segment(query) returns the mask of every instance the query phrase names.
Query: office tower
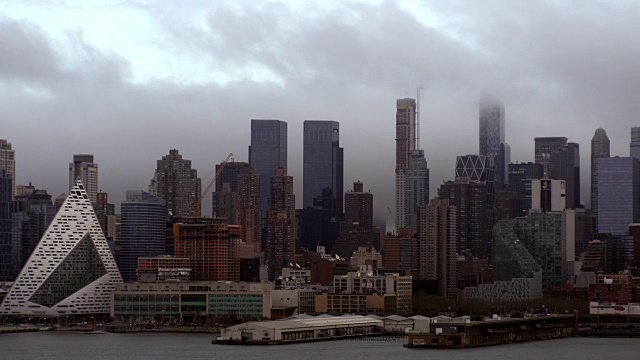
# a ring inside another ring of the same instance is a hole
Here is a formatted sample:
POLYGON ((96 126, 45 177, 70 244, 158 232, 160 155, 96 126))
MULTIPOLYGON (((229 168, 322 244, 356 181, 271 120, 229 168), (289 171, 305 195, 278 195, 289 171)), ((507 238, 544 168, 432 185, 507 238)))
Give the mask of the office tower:
POLYGON ((56 211, 50 195, 44 190, 35 189, 33 192, 21 195, 17 195, 14 199, 11 217, 11 232, 12 244, 11 248, 15 275, 20 271, 37 245, 49 225, 52 221, 56 211))
POLYGON ((459 177, 454 181, 448 181, 442 184, 438 190, 438 198, 448 200, 450 205, 454 207, 456 212, 457 248, 457 252, 461 254, 467 250, 469 250, 473 256, 481 258, 490 258, 491 252, 491 243, 489 235, 491 228, 489 217, 489 213, 487 184, 482 182, 475 182, 465 177, 459 177))
MULTIPOLYGON (((579 260, 582 253, 586 251, 589 241, 593 240, 593 217, 592 213, 589 209, 581 208, 576 209, 567 209, 564 211, 565 235, 567 239, 574 239, 565 241, 568 244, 574 244, 575 249, 573 254, 574 260, 579 260)), ((567 253, 567 258, 570 258, 570 252, 567 253)), ((564 250, 567 250, 566 245, 564 250)))
POLYGON ((329 210, 334 217, 341 218, 343 211, 344 182, 343 177, 343 149, 339 145, 339 123, 334 121, 322 121, 306 120, 304 124, 303 183, 303 207, 320 206, 329 210))
POLYGON ((345 193, 345 221, 351 221, 364 229, 369 230, 373 227, 373 194, 370 192, 364 192, 363 183, 359 181, 353 183, 353 190, 345 193))
POLYGON ((111 294, 115 289, 115 284, 122 280, 81 180, 78 180, 60 209, 15 281, 13 286, 0 305, 0 314, 12 315, 17 314, 47 316, 98 314, 110 314, 111 294))
POLYGON ((496 189, 500 190, 507 180, 507 165, 510 157, 510 147, 505 142, 505 118, 504 105, 495 97, 487 93, 483 93, 480 98, 479 115, 479 154, 487 157, 489 164, 493 166, 496 170, 494 182, 495 182, 496 189))
POLYGON ((609 158, 598 158, 598 232, 618 235, 627 234, 629 225, 640 222, 640 160, 633 157, 609 157, 609 158))
POLYGON ((563 180, 566 182, 567 194, 567 208, 575 208, 580 207, 581 203, 580 194, 580 167, 579 144, 575 143, 568 143, 566 137, 537 137, 535 140, 535 162, 539 164, 543 164, 545 173, 544 178, 549 179, 563 180))
POLYGON ((537 137, 534 139, 535 143, 535 163, 544 165, 544 174, 543 178, 552 178, 552 172, 555 162, 557 162, 557 154, 562 148, 566 147, 568 138, 564 137, 537 137))
POLYGON ((407 222, 406 191, 406 180, 405 171, 409 164, 410 155, 412 150, 415 150, 416 142, 415 124, 416 118, 416 103, 415 99, 406 98, 397 100, 396 123, 396 166, 395 170, 396 178, 395 190, 396 196, 396 231, 406 226, 407 222))
POLYGON ((517 193, 518 201, 518 216, 525 216, 531 208, 532 180, 538 180, 544 177, 543 165, 529 162, 530 163, 523 163, 509 164, 509 183, 511 190, 517 193))
POLYGON ((14 281, 16 274, 15 269, 13 265, 15 261, 12 252, 12 223, 11 219, 12 201, 13 180, 6 170, 0 167, 0 282, 5 282, 14 281))
POLYGON ((494 174, 495 168, 492 166, 488 157, 481 155, 465 155, 461 156, 457 156, 456 159, 455 178, 466 178, 473 182, 480 182, 488 184, 492 193, 494 188, 494 174))
POLYGON ((251 167, 246 167, 242 174, 238 174, 238 196, 239 206, 237 218, 238 222, 241 226, 242 236, 243 241, 254 246, 255 253, 262 252, 262 220, 260 178, 256 171, 251 167))
POLYGON ((165 254, 166 203, 164 199, 150 194, 141 190, 136 191, 127 191, 125 201, 121 203, 121 227, 119 268, 124 281, 135 281, 137 276, 138 257, 151 257, 165 254))
POLYGON ((559 149, 554 166, 550 179, 557 179, 564 180, 566 185, 566 208, 577 208, 581 206, 580 191, 580 167, 579 144, 570 142, 567 145, 559 149))
POLYGON ((432 199, 430 204, 420 208, 418 237, 419 243, 419 279, 438 281, 438 295, 456 299, 457 275, 457 259, 456 255, 457 221, 456 208, 450 204, 448 199, 432 199))
POLYGON ((405 221, 404 228, 410 228, 417 232, 417 225, 419 214, 419 208, 424 205, 428 204, 429 200, 429 170, 427 166, 427 162, 424 156, 424 150, 414 150, 410 152, 409 164, 405 170, 405 192, 406 196, 405 207, 405 221))
MULTIPOLYGON (((197 170, 191 168, 191 161, 183 158, 177 149, 171 149, 168 155, 163 156, 162 159, 157 161, 157 167, 155 171, 154 176, 149 187, 149 193, 162 198, 166 201, 166 205, 169 216, 182 217, 194 217, 194 205, 200 200, 201 194, 201 179, 197 177, 197 170)), ((196 212, 200 213, 199 205, 196 212)))
POLYGON ((259 120, 251 119, 251 144, 249 147, 249 165, 254 168, 260 180, 260 193, 262 217, 266 218, 270 188, 270 178, 274 177, 278 168, 282 168, 287 169, 287 122, 276 120, 259 120))
POLYGON ((266 247, 265 251, 268 269, 268 277, 271 282, 281 275, 282 268, 287 266, 293 262, 295 251, 296 220, 295 197, 293 190, 293 178, 287 175, 286 169, 282 168, 278 168, 275 175, 271 178, 269 190, 269 195, 267 217, 267 232, 266 247))
POLYGON ((11 194, 11 200, 16 195, 15 190, 15 185, 16 181, 15 174, 16 176, 15 167, 15 150, 12 149, 12 144, 4 139, 0 139, 0 169, 5 170, 6 172, 6 176, 11 178, 13 182, 11 194))
MULTIPOLYGON (((605 130, 599 127, 595 132, 595 133, 591 141, 591 208, 593 216, 596 220, 597 224, 598 210, 598 158, 606 158, 610 157, 610 142, 605 130)), ((640 160, 640 128, 638 128, 638 157, 640 160)), ((632 130, 632 139, 633 137, 633 128, 632 130)))
POLYGON ((92 204, 96 204, 97 200, 98 184, 98 164, 94 162, 94 156, 90 154, 74 154, 73 162, 69 163, 69 189, 71 189, 75 186, 77 179, 81 180, 92 204))
POLYGON ((531 210, 538 210, 543 212, 554 211, 562 211, 567 208, 566 203, 566 188, 564 180, 558 180, 542 179, 540 180, 532 180, 532 203, 531 210))
MULTIPOLYGON (((631 130, 630 154, 630 156, 635 158, 640 159, 640 127, 632 127, 631 130)), ((607 140, 607 145, 608 143, 608 138, 607 140)))

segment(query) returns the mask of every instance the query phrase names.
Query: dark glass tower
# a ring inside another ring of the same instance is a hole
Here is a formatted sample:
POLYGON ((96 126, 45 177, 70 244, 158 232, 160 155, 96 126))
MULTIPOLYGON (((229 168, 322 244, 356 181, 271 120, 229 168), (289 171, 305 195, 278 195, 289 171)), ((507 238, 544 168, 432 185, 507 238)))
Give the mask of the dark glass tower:
POLYGON ((304 124, 304 150, 303 173, 303 204, 305 208, 311 206, 320 206, 329 210, 334 217, 341 217, 343 210, 343 150, 339 145, 339 123, 334 121, 326 121, 306 120, 304 124))
POLYGON ((276 169, 281 168, 287 169, 287 123, 279 120, 259 120, 251 119, 251 144, 249 147, 249 165, 254 168, 260 180, 260 194, 262 214, 262 218, 266 218, 266 212, 268 208, 268 203, 270 184, 270 179, 276 175, 276 169))
POLYGON ((20 261, 17 259, 13 259, 12 256, 11 231, 11 214, 13 181, 12 177, 8 175, 7 171, 0 168, 0 281, 4 282, 13 281, 17 274, 13 265, 13 261, 20 261))
POLYGON ((127 191, 126 201, 121 203, 121 238, 120 243, 121 247, 119 267, 124 281, 135 281, 137 277, 137 263, 139 257, 151 257, 165 254, 166 201, 161 198, 142 191, 127 191))
POLYGON ((505 164, 508 164, 510 156, 510 147, 505 142, 505 113, 504 106, 499 99, 487 93, 483 93, 480 98, 479 115, 479 151, 480 155, 486 156, 490 164, 496 170, 495 175, 495 189, 501 190, 503 185, 507 182, 507 170, 505 164))
POLYGON ((598 178, 599 180, 598 161, 599 158, 606 158, 610 157, 610 142, 605 130, 602 128, 598 128, 595 133, 591 141, 591 207, 593 216, 596 220, 597 225, 598 207, 598 178))

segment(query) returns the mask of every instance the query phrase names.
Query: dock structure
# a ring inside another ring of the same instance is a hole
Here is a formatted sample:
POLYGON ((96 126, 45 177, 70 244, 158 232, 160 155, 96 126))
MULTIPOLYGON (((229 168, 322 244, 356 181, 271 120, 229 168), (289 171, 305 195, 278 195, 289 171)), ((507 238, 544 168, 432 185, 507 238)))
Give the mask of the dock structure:
POLYGON ((229 327, 221 331, 220 335, 215 338, 213 342, 217 344, 269 345, 329 340, 351 338, 381 333, 383 328, 383 321, 365 316, 353 315, 334 316, 330 315, 311 316, 303 314, 280 320, 249 322, 229 327))
POLYGON ((408 342, 404 347, 415 348, 457 348, 504 344, 518 342, 540 340, 572 336, 577 333, 577 313, 569 315, 553 315, 522 318, 505 318, 480 321, 452 322, 437 322, 431 324, 429 333, 409 333, 408 342))

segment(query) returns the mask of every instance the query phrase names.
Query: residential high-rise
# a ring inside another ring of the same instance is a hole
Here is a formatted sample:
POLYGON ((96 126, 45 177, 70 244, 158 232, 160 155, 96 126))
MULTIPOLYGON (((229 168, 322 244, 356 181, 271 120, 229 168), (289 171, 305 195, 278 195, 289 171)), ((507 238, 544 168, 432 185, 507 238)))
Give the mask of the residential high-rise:
MULTIPOLYGON (((598 128, 595 133, 591 141, 591 209, 593 217, 595 218, 597 224, 598 210, 598 160, 600 158, 606 158, 610 157, 610 142, 605 130, 602 128, 598 128)), ((640 160, 640 128, 638 128, 638 157, 640 160)), ((632 143, 632 149, 633 147, 633 141, 632 143)))
POLYGON ((348 191, 345 195, 345 221, 352 221, 358 224, 361 228, 369 230, 373 227, 373 194, 370 192, 364 192, 363 183, 358 181, 353 184, 353 191, 348 191))
MULTIPOLYGON (((227 162, 216 180, 213 193, 212 194, 212 214, 215 216, 223 216, 217 213, 218 208, 220 205, 220 198, 226 183, 228 186, 228 192, 237 193, 239 188, 238 179, 239 174, 243 174, 245 170, 250 165, 246 162, 227 162)), ((222 164, 218 164, 216 167, 216 174, 222 165, 222 164)), ((230 223, 234 222, 229 219, 230 223)))
POLYGON ((411 150, 408 166, 405 170, 405 192, 406 196, 405 207, 405 221, 404 228, 410 228, 417 232, 417 225, 419 214, 419 208, 429 203, 429 170, 427 166, 427 162, 424 156, 424 150, 411 150))
POLYGON ((115 204, 109 203, 108 198, 108 194, 104 192, 97 192, 97 200, 94 205, 94 209, 102 229, 107 237, 107 232, 108 222, 109 216, 115 215, 115 204))
POLYGON ((155 171, 154 176, 149 187, 149 194, 163 198, 166 202, 166 206, 169 216, 182 217, 191 217, 195 216, 193 204, 199 200, 201 196, 201 180, 197 175, 197 170, 192 169, 190 160, 184 159, 177 149, 171 149, 168 155, 163 156, 162 159, 157 161, 157 167, 155 171))
POLYGON ((598 232, 617 235, 628 234, 628 229, 630 224, 640 222, 640 160, 634 157, 610 157, 597 159, 598 165, 598 232))
POLYGON ((457 275, 457 258, 456 254, 457 224, 456 208, 450 204, 448 199, 433 199, 429 204, 420 208, 420 215, 418 225, 419 254, 418 258, 419 268, 419 279, 438 281, 438 295, 456 299, 457 275))
POLYGON ((293 190, 293 178, 287 175, 286 169, 279 167, 276 171, 275 176, 271 177, 267 216, 267 230, 266 249, 265 249, 268 271, 268 277, 271 282, 281 275, 282 268, 293 262, 295 251, 296 218, 295 197, 293 190))
POLYGON ((489 233, 491 227, 489 217, 487 183, 471 181, 469 178, 459 177, 454 181, 448 181, 442 184, 438 190, 438 198, 449 200, 449 205, 453 206, 456 212, 457 248, 457 252, 461 254, 468 249, 474 257, 485 258, 491 258, 491 244, 489 233))
POLYGON ((16 274, 15 269, 13 265, 14 261, 12 250, 12 221, 11 217, 12 203, 12 199, 13 179, 6 173, 8 172, 0 167, 0 282, 5 282, 14 281, 16 274))
POLYGON ((249 147, 249 165, 254 168, 260 180, 260 193, 262 217, 266 218, 270 188, 270 180, 276 173, 276 169, 281 168, 287 169, 287 123, 279 120, 259 120, 251 119, 251 144, 249 147))
POLYGON ((19 195, 14 198, 11 216, 11 230, 12 244, 11 249, 14 267, 14 274, 17 275, 27 261, 51 222, 56 212, 55 207, 52 202, 51 197, 45 190, 34 189, 34 191, 23 195, 19 195))
POLYGON ((242 174, 238 174, 238 196, 239 206, 237 218, 238 222, 241 226, 242 238, 247 244, 253 244, 255 253, 262 252, 262 222, 261 197, 261 183, 260 178, 256 171, 251 167, 247 167, 242 174))
POLYGON ((490 164, 496 169, 495 178, 495 185, 497 190, 501 190, 503 185, 508 181, 507 174, 507 170, 508 158, 510 158, 510 147, 505 142, 505 116, 504 105, 495 97, 487 93, 483 93, 480 98, 479 115, 479 154, 487 157, 490 164))
MULTIPOLYGON (((640 159, 640 127, 632 127, 631 130, 630 154, 631 157, 636 157, 634 158, 640 159)), ((608 144, 608 139, 607 142, 608 144)))
POLYGON ((11 194, 11 200, 16 195, 15 188, 16 181, 15 174, 16 176, 15 167, 15 150, 12 149, 12 144, 4 139, 0 139, 0 169, 6 170, 6 176, 10 177, 13 182, 11 194))
POLYGON ((396 198, 396 212, 395 216, 396 224, 396 231, 406 226, 408 217, 406 203, 406 178, 405 171, 409 164, 411 151, 416 149, 416 99, 405 98, 403 99, 397 99, 396 124, 396 166, 395 170, 396 178, 395 188, 396 198))
POLYGON ((305 120, 304 124, 303 149, 303 208, 319 205, 329 210, 334 217, 342 218, 344 189, 343 170, 344 159, 343 150, 339 145, 339 123, 335 121, 327 121, 305 120))
POLYGON ((119 268, 124 281, 134 281, 138 278, 136 271, 139 257, 153 257, 159 255, 165 255, 165 248, 166 206, 166 201, 159 197, 138 189, 138 191, 127 191, 125 201, 121 203, 121 223, 119 268))
POLYGON ((13 286, 0 305, 0 315, 31 315, 46 316, 108 314, 110 310, 111 294, 122 280, 81 180, 78 180, 52 222, 16 279, 13 286))
POLYGON ((94 156, 90 154, 75 154, 73 158, 73 162, 69 163, 69 189, 71 189, 75 186, 77 179, 81 179, 92 204, 97 204, 98 182, 98 164, 94 162, 94 156))
POLYGON ((543 165, 529 162, 530 163, 521 163, 509 164, 509 184, 512 190, 517 193, 518 201, 518 216, 525 216, 531 207, 532 180, 538 180, 544 177, 543 165))

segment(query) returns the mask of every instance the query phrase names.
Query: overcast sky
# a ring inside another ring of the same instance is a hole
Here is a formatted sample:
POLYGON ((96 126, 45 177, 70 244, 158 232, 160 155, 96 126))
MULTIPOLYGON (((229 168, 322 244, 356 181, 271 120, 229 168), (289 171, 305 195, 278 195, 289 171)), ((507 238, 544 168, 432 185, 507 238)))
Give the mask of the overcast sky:
MULTIPOLYGON (((438 184, 453 177, 456 154, 478 153, 478 98, 484 89, 502 99, 506 109, 506 140, 512 147, 512 161, 533 161, 535 136, 564 136, 580 144, 582 171, 582 201, 588 204, 590 141, 596 128, 602 125, 611 140, 612 155, 628 156, 629 128, 640 124, 640 26, 640 3, 636 1, 430 1, 420 2, 366 1, 170 1, 2 1, 0 8, 0 138, 8 138, 16 152, 17 182, 47 189, 54 197, 68 189, 68 165, 74 153, 93 153, 99 165, 99 187, 108 193, 112 202, 119 203, 128 189, 147 189, 158 159, 174 147, 194 164, 205 185, 213 177, 212 168, 231 152, 237 161, 247 161, 251 118, 281 119, 288 122, 289 173, 294 176, 298 206, 302 200, 302 122, 308 118, 340 121, 342 146, 345 150, 345 189, 351 189, 351 182, 360 180, 374 193, 377 218, 385 218, 386 207, 394 208, 395 100, 404 96, 415 97, 416 86, 423 86, 421 140, 431 172, 431 195, 435 197, 438 184)), ((210 202, 207 198, 203 211, 210 214, 210 202)))

